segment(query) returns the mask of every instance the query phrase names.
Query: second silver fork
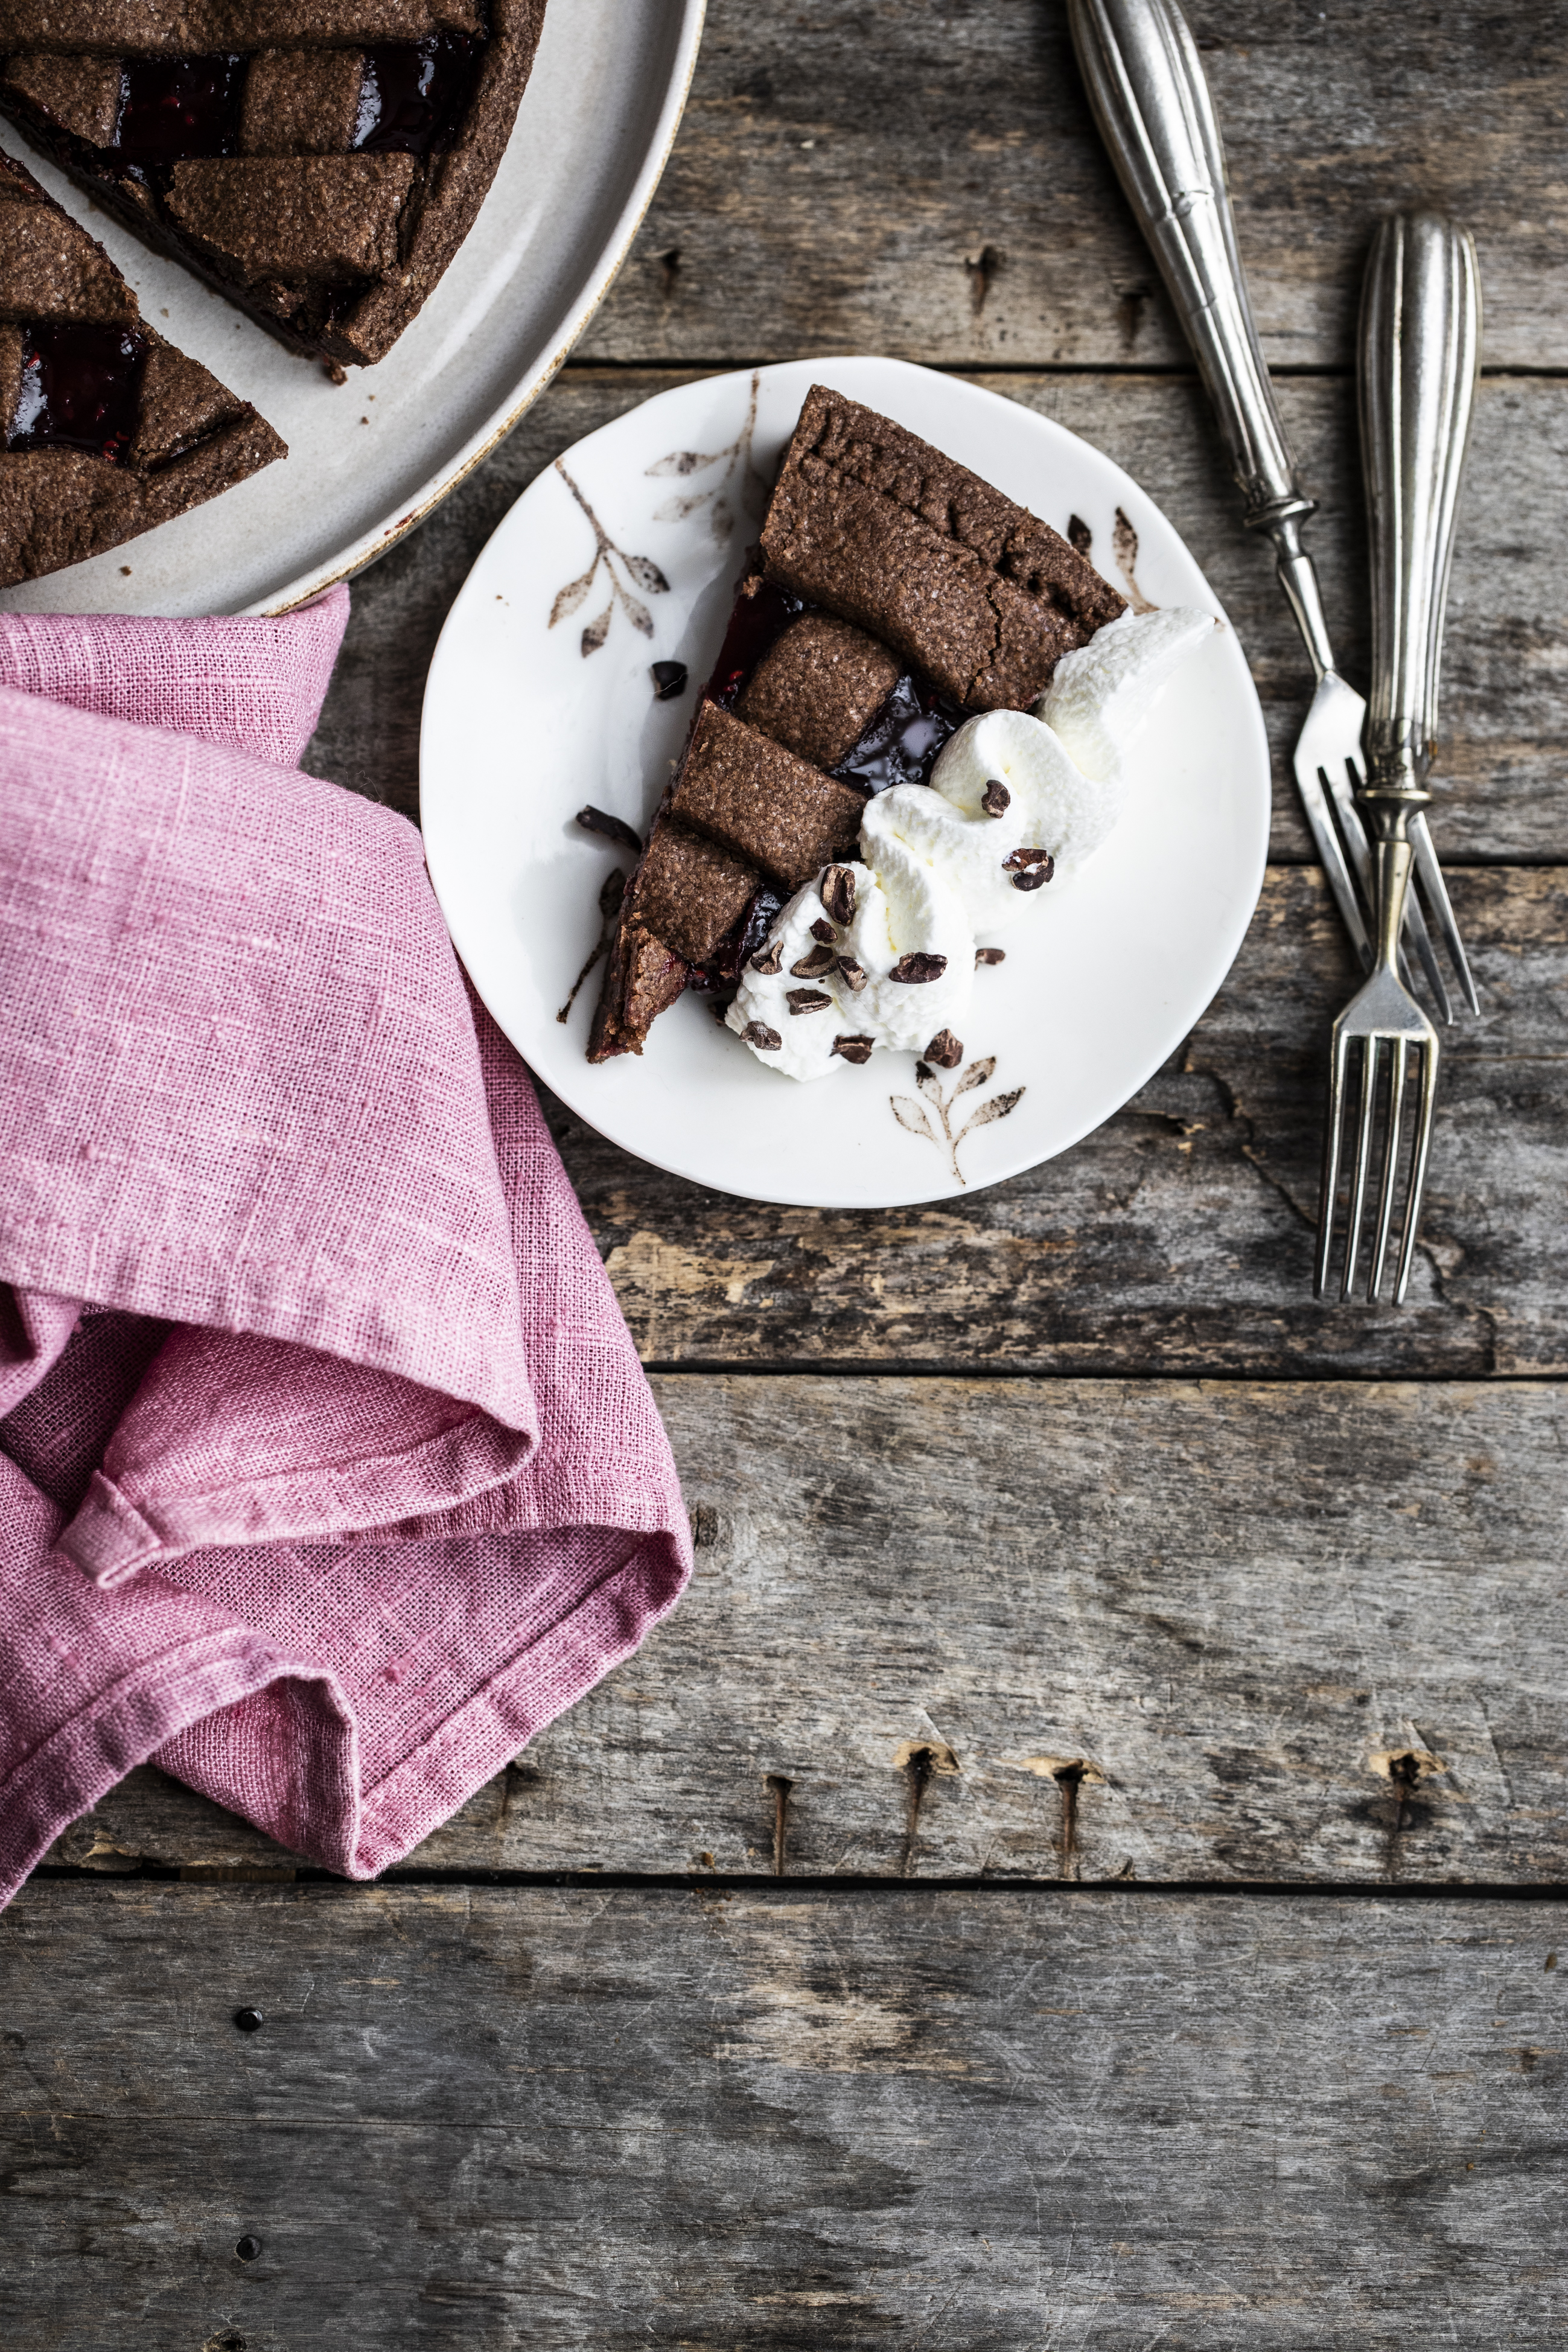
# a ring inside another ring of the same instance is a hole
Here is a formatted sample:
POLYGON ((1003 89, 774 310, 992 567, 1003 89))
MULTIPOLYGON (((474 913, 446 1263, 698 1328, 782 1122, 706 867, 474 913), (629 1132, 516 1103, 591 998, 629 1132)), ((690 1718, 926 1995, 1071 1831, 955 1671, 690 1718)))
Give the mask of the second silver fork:
POLYGON ((1341 1298, 1353 1295, 1380 1123, 1384 1133, 1376 1223, 1365 1295, 1375 1302, 1382 1286, 1405 1147, 1405 1097, 1413 1063, 1418 1084, 1394 1300, 1403 1303, 1408 1282, 1430 1152, 1439 1057, 1438 1035, 1399 977, 1398 945, 1415 847, 1412 825, 1430 797, 1424 788, 1435 736, 1442 631, 1458 496, 1479 355, 1479 296, 1475 248, 1468 235, 1432 215, 1387 218, 1375 236, 1363 291, 1359 356, 1363 457, 1369 508, 1373 617, 1373 677, 1365 739, 1368 776, 1357 797, 1375 842, 1377 903, 1376 960, 1371 978, 1334 1024, 1315 1286, 1322 1296, 1331 1278, 1352 1051, 1360 1045, 1360 1085, 1348 1178, 1341 1298))

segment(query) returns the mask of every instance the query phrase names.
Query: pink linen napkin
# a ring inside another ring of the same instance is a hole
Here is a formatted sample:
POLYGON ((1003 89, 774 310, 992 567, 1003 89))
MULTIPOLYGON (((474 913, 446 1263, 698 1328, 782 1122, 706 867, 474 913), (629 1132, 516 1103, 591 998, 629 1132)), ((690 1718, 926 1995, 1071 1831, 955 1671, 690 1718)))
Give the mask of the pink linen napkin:
POLYGON ((689 1537, 668 1447, 620 1313, 518 1058, 465 988, 406 820, 299 771, 348 614, 345 589, 285 619, 190 622, 0 617, 0 1902, 66 1824, 147 1758, 300 1852, 355 1877, 398 1860, 638 1642, 679 1596, 690 1568, 689 1537))

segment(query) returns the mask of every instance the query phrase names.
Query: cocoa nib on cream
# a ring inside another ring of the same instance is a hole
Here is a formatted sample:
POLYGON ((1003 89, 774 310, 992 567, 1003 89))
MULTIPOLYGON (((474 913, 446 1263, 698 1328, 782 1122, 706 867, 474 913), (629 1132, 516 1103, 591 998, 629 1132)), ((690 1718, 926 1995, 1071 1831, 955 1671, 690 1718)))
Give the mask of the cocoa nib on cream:
POLYGON ((846 1024, 840 1037, 829 1023, 796 1022, 783 1048, 763 1053, 770 1066, 796 1079, 816 1078, 868 1057, 873 1045, 916 1053, 943 1067, 963 1036, 974 971, 1001 962, 1005 950, 975 939, 1039 917, 1053 877, 1072 876, 1101 847, 1121 817, 1128 788, 1126 753, 1170 675, 1206 640, 1217 625, 1207 613, 1177 608, 1121 616, 1058 662, 1051 684, 1030 710, 990 709, 960 724, 937 756, 929 784, 898 783, 871 796, 861 815, 858 861, 837 860, 800 887, 776 918, 766 951, 745 971, 726 1023, 743 1040, 758 1026, 775 1035, 808 993, 816 1011, 835 1004, 846 1024), (816 992, 788 988, 784 973, 816 981, 816 992))

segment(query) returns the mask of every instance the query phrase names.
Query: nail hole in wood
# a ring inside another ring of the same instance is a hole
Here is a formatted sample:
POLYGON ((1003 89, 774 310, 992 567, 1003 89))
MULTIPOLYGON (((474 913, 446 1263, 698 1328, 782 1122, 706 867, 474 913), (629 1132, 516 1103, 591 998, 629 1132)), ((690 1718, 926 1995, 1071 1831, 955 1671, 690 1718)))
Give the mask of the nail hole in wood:
POLYGON ((773 1840, 773 1871, 775 1876, 783 1878, 786 1869, 789 1801, 795 1783, 791 1778, 779 1774, 764 1775, 764 1784, 773 1795, 774 1801, 774 1816, 773 1840))
POLYGON ((255 2234, 246 2234, 237 2242, 235 2252, 240 2262, 247 2263, 254 2262, 263 2252, 262 2241, 255 2234))

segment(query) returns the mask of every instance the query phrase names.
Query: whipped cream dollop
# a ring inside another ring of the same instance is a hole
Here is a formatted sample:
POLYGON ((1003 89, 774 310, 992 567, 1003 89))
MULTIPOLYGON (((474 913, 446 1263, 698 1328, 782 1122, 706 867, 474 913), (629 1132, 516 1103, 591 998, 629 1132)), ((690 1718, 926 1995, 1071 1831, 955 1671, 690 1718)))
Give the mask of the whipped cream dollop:
POLYGON ((1121 816, 1128 790, 1126 753, 1171 674, 1218 625, 1210 614, 1184 607, 1121 616, 1058 664, 1051 686, 1029 712, 994 710, 967 720, 942 749, 928 784, 900 784, 871 797, 860 824, 860 860, 826 868, 784 906, 763 948, 745 968, 726 1021, 762 1060, 795 1079, 812 1079, 867 1059, 876 1047, 911 1051, 946 1064, 959 1059, 976 961, 976 936, 998 933, 1037 912, 1051 875, 1075 873, 1106 841, 1121 816))

